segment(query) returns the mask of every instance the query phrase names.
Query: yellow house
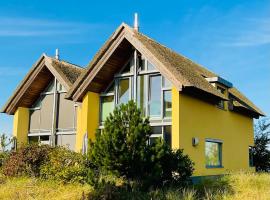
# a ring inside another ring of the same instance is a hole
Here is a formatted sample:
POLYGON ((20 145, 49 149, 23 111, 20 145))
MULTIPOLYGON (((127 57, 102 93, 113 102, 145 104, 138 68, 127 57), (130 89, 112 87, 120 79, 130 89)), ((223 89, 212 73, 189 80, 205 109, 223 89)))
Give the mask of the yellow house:
POLYGON ((102 129, 104 120, 115 106, 133 99, 142 111, 143 115, 149 117, 153 133, 149 142, 153 142, 157 138, 162 137, 173 148, 181 148, 195 163, 195 169, 194 176, 218 175, 234 170, 252 170, 249 160, 249 149, 254 145, 253 136, 253 119, 265 114, 251 102, 228 81, 139 32, 137 28, 134 29, 123 23, 117 29, 100 49, 86 68, 82 68, 64 61, 43 55, 33 67, 4 107, 2 111, 8 114, 14 115, 14 136, 16 136, 18 145, 29 142, 35 142, 48 143, 52 145, 65 145, 79 152, 84 151, 88 138, 94 139, 96 129, 102 129))

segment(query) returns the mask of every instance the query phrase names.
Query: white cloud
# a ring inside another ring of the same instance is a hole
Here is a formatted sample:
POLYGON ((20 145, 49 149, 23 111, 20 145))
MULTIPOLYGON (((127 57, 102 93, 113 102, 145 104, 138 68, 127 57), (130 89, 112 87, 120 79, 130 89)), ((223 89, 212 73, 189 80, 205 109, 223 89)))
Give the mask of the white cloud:
POLYGON ((63 21, 43 19, 24 18, 12 17, 0 17, 0 37, 21 37, 44 36, 51 37, 49 36, 70 35, 78 35, 104 28, 106 26, 102 24, 89 23, 85 23, 73 21, 63 21))
POLYGON ((25 75, 27 71, 25 70, 27 69, 16 67, 1 67, 0 65, 0 76, 6 76, 4 77, 11 76, 20 76, 25 75))
POLYGON ((261 45, 270 44, 270 18, 262 18, 258 19, 248 19, 244 21, 243 22, 242 27, 241 24, 239 28, 237 28, 237 32, 233 30, 232 31, 232 32, 227 34, 228 37, 223 44, 223 45, 228 46, 245 47, 250 46, 257 46, 261 45))

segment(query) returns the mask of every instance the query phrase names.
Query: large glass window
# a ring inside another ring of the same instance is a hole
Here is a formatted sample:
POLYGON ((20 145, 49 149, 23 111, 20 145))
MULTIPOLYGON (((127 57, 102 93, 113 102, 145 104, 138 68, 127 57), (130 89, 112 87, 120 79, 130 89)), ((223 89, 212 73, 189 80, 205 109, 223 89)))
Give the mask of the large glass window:
POLYGON ((170 90, 166 90, 166 92, 165 90, 163 94, 164 96, 163 95, 164 100, 163 103, 164 117, 171 117, 172 113, 172 99, 171 92, 170 90))
POLYGON ((136 62, 134 62, 134 54, 129 61, 118 73, 114 75, 113 83, 115 83, 110 90, 106 89, 101 95, 100 116, 100 125, 105 120, 109 113, 113 111, 114 107, 122 103, 127 103, 129 100, 134 99, 141 110, 143 116, 149 117, 151 126, 159 126, 161 129, 160 133, 157 137, 163 136, 162 137, 170 142, 170 134, 166 136, 166 133, 170 133, 170 126, 172 111, 172 97, 171 90, 172 84, 155 69, 157 68, 146 59, 146 58, 139 54, 137 54, 138 58, 136 62), (135 64, 137 68, 135 69, 135 64))
POLYGON ((140 75, 139 77, 138 75, 137 86, 137 104, 140 109, 141 109, 143 116, 145 116, 146 112, 147 93, 147 87, 146 82, 147 84, 146 77, 148 76, 144 75, 140 75))
POLYGON ((206 167, 221 167, 222 165, 222 144, 221 142, 213 141, 209 141, 207 140, 205 144, 205 149, 206 163, 206 167))
POLYGON ((101 97, 101 120, 103 123, 112 111, 113 111, 114 107, 114 96, 103 96, 105 97, 101 97))
POLYGON ((153 126, 152 129, 152 135, 150 137, 149 143, 150 145, 154 143, 157 140, 161 138, 163 138, 162 131, 162 126, 153 126))
POLYGON ((167 141, 165 142, 171 146, 172 145, 171 142, 171 136, 172 138, 171 133, 171 126, 164 126, 163 130, 164 132, 163 131, 164 136, 164 140, 167 141))
POLYGON ((124 68, 121 72, 121 74, 133 73, 133 66, 134 64, 133 59, 129 59, 131 60, 126 64, 124 68))
POLYGON ((127 103, 130 99, 130 79, 128 78, 124 79, 120 79, 119 81, 118 94, 118 104, 125 103, 127 103))
POLYGON ((154 65, 147 61, 147 70, 149 71, 156 70, 156 67, 155 69, 154 65))
POLYGON ((165 142, 171 146, 171 126, 169 125, 167 126, 152 126, 152 135, 151 135, 149 140, 149 144, 152 144, 158 140, 162 138, 166 141, 165 142))
POLYGON ((150 76, 150 81, 149 79, 150 84, 149 101, 149 113, 150 117, 160 117, 161 115, 161 77, 160 75, 158 76, 150 76))

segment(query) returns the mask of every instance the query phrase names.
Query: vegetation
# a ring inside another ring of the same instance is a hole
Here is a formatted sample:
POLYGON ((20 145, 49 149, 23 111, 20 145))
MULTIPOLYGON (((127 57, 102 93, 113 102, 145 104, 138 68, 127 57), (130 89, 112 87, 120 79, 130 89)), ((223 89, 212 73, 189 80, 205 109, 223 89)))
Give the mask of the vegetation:
POLYGON ((48 180, 43 180, 35 178, 23 177, 15 177, 11 178, 0 178, 0 200, 24 200, 28 199, 43 200, 80 200, 87 195, 91 191, 91 187, 86 184, 82 185, 78 183, 63 184, 56 181, 48 180))
MULTIPOLYGON (((114 199, 149 200, 153 199, 158 200, 194 199, 209 200, 221 199, 226 200, 243 200, 270 199, 270 174, 264 173, 247 173, 241 172, 223 176, 217 179, 206 179, 195 185, 189 184, 193 169, 193 164, 189 157, 183 154, 182 150, 172 150, 161 138, 149 145, 149 139, 151 135, 151 129, 148 118, 142 118, 141 113, 133 102, 116 108, 112 114, 106 119, 102 133, 97 131, 95 142, 91 141, 87 157, 62 147, 51 147, 47 145, 32 144, 11 152, 6 151, 0 154, 0 199, 89 199, 93 200, 97 199, 110 200, 114 199)), ((267 147, 269 143, 269 122, 261 121, 258 125, 256 131, 255 146, 253 150, 254 161, 257 171, 269 171, 270 153, 267 147)))
POLYGON ((2 167, 5 161, 8 157, 9 153, 8 149, 9 145, 13 142, 13 138, 9 138, 6 134, 0 134, 0 168, 2 167))
POLYGON ((10 138, 5 134, 4 133, 0 135, 0 151, 5 152, 9 151, 8 150, 9 145, 13 142, 14 139, 12 138, 10 138))
POLYGON ((55 147, 53 148, 47 145, 32 144, 21 148, 16 151, 11 153, 6 159, 3 165, 2 170, 4 175, 11 177, 18 177, 22 176, 35 177, 39 177, 45 179, 49 179, 56 180, 64 182, 83 182, 86 178, 85 160, 81 154, 69 150, 63 147, 55 147))
POLYGON ((151 133, 151 129, 148 118, 144 119, 143 118, 140 111, 134 102, 130 101, 127 105, 123 104, 116 108, 112 114, 106 119, 102 133, 99 131, 97 132, 95 142, 91 142, 90 147, 89 156, 90 182, 95 182, 97 183, 102 175, 110 174, 127 181, 126 184, 134 189, 134 186, 146 189, 150 187, 160 187, 168 184, 183 185, 187 184, 193 171, 193 164, 189 157, 183 154, 182 150, 173 151, 161 138, 152 144, 148 144, 151 133))
POLYGON ((254 166, 256 167, 256 171, 261 171, 270 172, 270 124, 269 120, 265 119, 259 121, 255 127, 255 138, 253 152, 253 158, 254 166))
POLYGON ((7 200, 13 199, 20 200, 28 199, 45 200, 62 200, 77 199, 88 200, 99 199, 107 200, 112 199, 149 200, 153 199, 158 200, 216 200, 220 199, 225 200, 265 200, 270 199, 270 175, 266 173, 245 173, 241 172, 241 173, 232 174, 216 180, 209 179, 204 181, 199 185, 192 186, 184 188, 172 187, 174 186, 155 189, 145 192, 138 190, 129 191, 124 189, 114 190, 109 187, 103 190, 94 190, 87 184, 83 184, 73 183, 65 184, 50 180, 42 180, 34 178, 25 177, 13 178, 4 178, 0 176, 0 199, 7 200))
POLYGON ((86 180, 87 170, 85 167, 85 159, 82 154, 71 151, 63 147, 55 147, 49 152, 48 157, 46 161, 40 168, 40 177, 44 179, 48 179, 61 181, 67 183, 67 182, 72 183, 70 182, 84 183, 86 180))

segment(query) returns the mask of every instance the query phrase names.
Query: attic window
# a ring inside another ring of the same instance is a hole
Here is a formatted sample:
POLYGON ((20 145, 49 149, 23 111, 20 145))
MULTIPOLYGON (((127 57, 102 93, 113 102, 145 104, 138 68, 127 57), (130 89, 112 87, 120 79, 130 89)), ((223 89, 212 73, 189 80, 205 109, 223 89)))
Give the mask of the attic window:
MULTIPOLYGON (((219 108, 224 109, 225 109, 225 104, 223 100, 220 100, 217 105, 219 108)), ((219 86, 217 86, 217 90, 221 93, 225 95, 226 89, 219 86)))

